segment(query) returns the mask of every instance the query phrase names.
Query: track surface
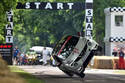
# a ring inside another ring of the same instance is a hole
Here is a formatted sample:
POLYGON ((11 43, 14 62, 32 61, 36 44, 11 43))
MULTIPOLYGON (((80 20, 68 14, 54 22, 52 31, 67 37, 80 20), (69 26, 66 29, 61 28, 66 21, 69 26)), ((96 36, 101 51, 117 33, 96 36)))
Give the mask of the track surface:
POLYGON ((27 72, 28 72, 34 75, 40 79, 44 80, 45 82, 46 83, 125 83, 125 75, 119 75, 113 72, 117 71, 115 70, 108 70, 92 69, 86 69, 85 72, 86 75, 85 78, 81 78, 75 75, 76 76, 70 77, 65 74, 60 70, 56 67, 46 66, 17 66, 20 68, 27 72))

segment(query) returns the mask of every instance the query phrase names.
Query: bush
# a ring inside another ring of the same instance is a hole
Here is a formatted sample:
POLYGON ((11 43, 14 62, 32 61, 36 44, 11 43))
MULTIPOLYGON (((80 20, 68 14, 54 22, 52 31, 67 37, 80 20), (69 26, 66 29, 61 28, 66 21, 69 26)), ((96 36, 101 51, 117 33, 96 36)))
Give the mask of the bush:
POLYGON ((6 62, 3 60, 2 59, 0 56, 0 83, 25 83, 25 81, 16 74, 11 72, 10 71, 8 67, 6 62))

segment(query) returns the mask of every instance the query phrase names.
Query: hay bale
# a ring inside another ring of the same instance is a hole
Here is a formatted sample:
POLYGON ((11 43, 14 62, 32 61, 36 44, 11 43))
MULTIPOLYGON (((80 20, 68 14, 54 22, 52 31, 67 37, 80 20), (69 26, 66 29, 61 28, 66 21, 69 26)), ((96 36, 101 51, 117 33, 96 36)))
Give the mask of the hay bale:
POLYGON ((94 59, 94 63, 93 68, 102 69, 112 69, 113 67, 112 57, 102 56, 95 56, 94 59))
MULTIPOLYGON (((107 56, 94 56, 94 65, 92 66, 90 62, 88 66, 89 67, 99 69, 118 69, 119 57, 107 56)), ((125 57, 124 60, 125 62, 125 57)))
POLYGON ((113 57, 112 61, 113 63, 113 69, 118 69, 118 63, 119 57, 113 57))

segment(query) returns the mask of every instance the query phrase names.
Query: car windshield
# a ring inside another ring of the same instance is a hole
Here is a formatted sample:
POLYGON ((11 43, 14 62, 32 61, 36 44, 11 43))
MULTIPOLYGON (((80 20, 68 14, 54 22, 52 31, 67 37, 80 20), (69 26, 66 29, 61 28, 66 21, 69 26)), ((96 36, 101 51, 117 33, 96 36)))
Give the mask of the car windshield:
POLYGON ((76 45, 79 39, 78 37, 72 36, 68 36, 66 37, 61 39, 57 45, 56 46, 54 50, 56 56, 57 56, 62 59, 66 59, 71 53, 76 45))

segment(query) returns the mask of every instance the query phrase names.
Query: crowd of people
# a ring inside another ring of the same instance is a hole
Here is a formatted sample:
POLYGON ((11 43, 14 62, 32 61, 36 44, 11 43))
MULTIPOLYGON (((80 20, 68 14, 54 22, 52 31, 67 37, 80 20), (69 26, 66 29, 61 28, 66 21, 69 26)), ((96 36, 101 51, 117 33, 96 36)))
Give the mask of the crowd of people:
POLYGON ((41 59, 42 65, 46 65, 49 64, 47 60, 48 60, 48 56, 50 59, 50 53, 46 48, 46 47, 43 48, 42 53, 37 55, 37 54, 32 55, 35 57, 29 57, 32 56, 24 53, 25 52, 21 53, 21 52, 17 46, 16 46, 13 51, 13 64, 18 65, 24 65, 28 64, 33 65, 34 64, 38 64, 37 59, 36 61, 37 56, 43 57, 41 59))

